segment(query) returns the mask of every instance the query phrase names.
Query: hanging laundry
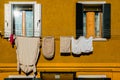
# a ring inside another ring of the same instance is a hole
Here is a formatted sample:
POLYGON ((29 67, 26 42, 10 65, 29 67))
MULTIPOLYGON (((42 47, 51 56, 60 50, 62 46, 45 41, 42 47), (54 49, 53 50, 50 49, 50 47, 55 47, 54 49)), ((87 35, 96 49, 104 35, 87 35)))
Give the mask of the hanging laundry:
POLYGON ((54 56, 54 37, 50 36, 46 36, 48 37, 44 37, 42 43, 42 50, 43 56, 47 59, 52 59, 54 56))
POLYGON ((70 49, 71 37, 65 37, 61 36, 60 39, 60 53, 70 53, 70 49))
POLYGON ((11 34, 9 39, 12 46, 12 48, 14 48, 15 42, 15 38, 14 34, 11 34))
POLYGON ((31 72, 31 71, 36 72, 36 65, 35 67, 39 54, 40 39, 39 38, 27 37, 18 37, 17 35, 15 42, 17 49, 16 48, 17 58, 17 62, 18 66, 17 67, 18 71, 20 71, 20 69, 27 74, 31 72))
POLYGON ((72 36, 72 52, 73 54, 77 54, 77 55, 81 54, 81 53, 80 44, 81 46, 80 41, 80 36, 78 39, 74 39, 72 36))
POLYGON ((80 36, 77 40, 72 37, 72 50, 73 54, 78 54, 85 53, 89 53, 93 51, 93 44, 92 46, 93 37, 85 38, 84 36, 80 36))
POLYGON ((80 46, 81 52, 85 53, 89 53, 93 51, 93 46, 92 41, 93 43, 93 37, 86 38, 83 36, 81 36, 80 39, 80 43, 81 45, 80 46))

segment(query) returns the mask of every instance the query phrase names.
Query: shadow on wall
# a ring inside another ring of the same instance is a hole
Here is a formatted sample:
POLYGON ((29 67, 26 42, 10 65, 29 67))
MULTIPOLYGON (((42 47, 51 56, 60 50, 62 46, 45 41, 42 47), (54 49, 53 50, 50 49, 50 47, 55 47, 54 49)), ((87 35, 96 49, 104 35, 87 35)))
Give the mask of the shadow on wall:
POLYGON ((61 53, 61 56, 71 56, 71 55, 75 57, 79 57, 83 55, 84 56, 88 56, 92 54, 94 52, 84 53, 82 52, 81 54, 77 54, 71 53, 73 54, 69 53, 61 53))

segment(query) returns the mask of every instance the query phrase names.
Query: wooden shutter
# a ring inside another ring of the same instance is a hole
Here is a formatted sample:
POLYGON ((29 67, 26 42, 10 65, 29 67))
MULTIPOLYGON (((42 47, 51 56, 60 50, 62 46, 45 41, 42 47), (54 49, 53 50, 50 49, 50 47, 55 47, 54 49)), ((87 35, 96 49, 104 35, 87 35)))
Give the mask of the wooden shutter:
POLYGON ((4 19, 4 38, 9 38, 12 32, 11 23, 11 5, 9 4, 5 4, 4 7, 5 11, 4 9, 4 16, 5 14, 4 19))
POLYGON ((78 36, 83 36, 83 5, 79 3, 76 3, 76 38, 80 37, 78 36))
POLYGON ((34 7, 34 36, 36 37, 40 37, 41 35, 41 5, 39 4, 35 4, 34 7))
POLYGON ((111 5, 109 4, 103 4, 103 24, 102 33, 102 37, 105 38, 109 39, 111 37, 110 33, 111 35, 111 5))

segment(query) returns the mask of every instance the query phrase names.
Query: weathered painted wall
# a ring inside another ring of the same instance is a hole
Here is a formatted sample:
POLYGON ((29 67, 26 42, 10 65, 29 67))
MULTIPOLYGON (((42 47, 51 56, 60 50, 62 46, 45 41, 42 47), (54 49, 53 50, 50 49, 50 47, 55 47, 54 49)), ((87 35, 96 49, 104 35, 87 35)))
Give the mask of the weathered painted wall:
MULTIPOLYGON (((107 41, 102 42, 94 42, 94 50, 93 54, 89 55, 83 55, 79 57, 75 57, 71 55, 69 56, 61 56, 60 53, 59 44, 59 40, 57 39, 55 42, 55 56, 53 60, 47 60, 43 57, 42 52, 39 59, 39 63, 120 63, 120 25, 120 13, 119 9, 120 9, 119 3, 120 1, 118 0, 106 0, 106 2, 111 3, 111 34, 112 38, 107 41)), ((27 0, 30 1, 37 1, 37 3, 41 3, 42 5, 42 34, 43 36, 47 36, 51 35, 56 37, 54 38, 59 38, 61 36, 75 36, 75 16, 76 16, 75 12, 76 3, 78 0, 40 0, 27 0)), ((0 38, 0 63, 16 63, 16 54, 15 49, 17 48, 12 48, 12 47, 8 41, 6 39, 0 38)), ((4 4, 9 2, 10 0, 2 0, 0 2, 0 32, 1 30, 3 35, 4 29, 4 4)), ((24 0, 11 0, 12 1, 26 1, 24 0)), ((87 1, 89 1, 90 0, 85 0, 87 1)), ((85 1, 84 0, 80 0, 83 1, 85 1)))

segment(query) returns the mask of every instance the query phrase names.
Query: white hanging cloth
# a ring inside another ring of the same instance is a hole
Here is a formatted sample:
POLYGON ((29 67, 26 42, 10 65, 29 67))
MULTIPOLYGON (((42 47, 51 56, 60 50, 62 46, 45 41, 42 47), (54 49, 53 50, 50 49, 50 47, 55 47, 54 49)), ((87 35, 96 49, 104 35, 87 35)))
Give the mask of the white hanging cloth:
POLYGON ((18 72, 21 68, 22 71, 26 73, 30 73, 31 71, 36 72, 36 65, 35 67, 39 54, 40 39, 39 38, 29 37, 18 37, 17 35, 15 42, 17 48, 16 51, 17 55, 17 59, 18 67, 17 65, 18 72))
POLYGON ((72 50, 73 54, 78 54, 85 53, 89 53, 93 51, 93 47, 92 40, 93 42, 93 37, 85 38, 84 36, 80 36, 77 40, 72 37, 72 50))
POLYGON ((82 36, 81 38, 80 36, 81 40, 81 45, 80 49, 81 47, 81 52, 85 53, 89 53, 93 51, 93 42, 92 44, 93 40, 93 37, 86 38, 82 36))
POLYGON ((70 53, 70 49, 71 37, 69 37, 61 36, 60 39, 60 53, 70 53))
POLYGON ((71 41, 72 45, 72 53, 75 54, 81 54, 81 52, 80 45, 81 47, 80 36, 77 40, 72 37, 72 43, 71 41))

